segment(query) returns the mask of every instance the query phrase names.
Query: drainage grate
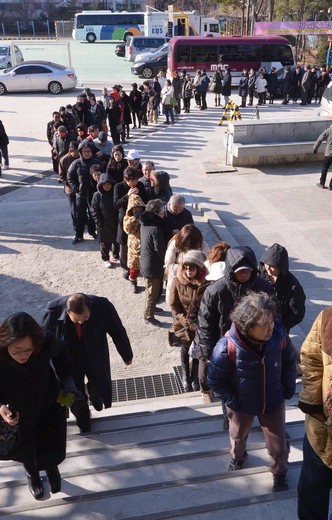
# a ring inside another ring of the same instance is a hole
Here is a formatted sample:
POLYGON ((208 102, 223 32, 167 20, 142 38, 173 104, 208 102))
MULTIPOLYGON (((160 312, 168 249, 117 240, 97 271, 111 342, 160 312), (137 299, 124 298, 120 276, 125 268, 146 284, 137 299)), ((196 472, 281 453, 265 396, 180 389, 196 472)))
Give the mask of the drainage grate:
POLYGON ((120 402, 176 395, 183 393, 183 388, 181 380, 181 371, 180 367, 173 367, 175 373, 161 374, 123 379, 113 380, 112 385, 112 398, 113 402, 120 402))

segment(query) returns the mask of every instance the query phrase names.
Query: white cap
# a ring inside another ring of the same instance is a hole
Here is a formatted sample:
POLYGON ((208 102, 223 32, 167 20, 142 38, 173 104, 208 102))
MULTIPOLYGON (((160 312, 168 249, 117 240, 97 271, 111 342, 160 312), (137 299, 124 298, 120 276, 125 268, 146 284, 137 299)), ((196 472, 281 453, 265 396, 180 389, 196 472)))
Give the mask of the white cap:
POLYGON ((126 157, 129 160, 140 159, 140 154, 137 150, 133 149, 134 150, 129 150, 126 157))
POLYGON ((234 273, 241 272, 239 271, 246 270, 253 271, 253 268, 251 266, 247 265, 244 265, 239 267, 234 270, 234 273))

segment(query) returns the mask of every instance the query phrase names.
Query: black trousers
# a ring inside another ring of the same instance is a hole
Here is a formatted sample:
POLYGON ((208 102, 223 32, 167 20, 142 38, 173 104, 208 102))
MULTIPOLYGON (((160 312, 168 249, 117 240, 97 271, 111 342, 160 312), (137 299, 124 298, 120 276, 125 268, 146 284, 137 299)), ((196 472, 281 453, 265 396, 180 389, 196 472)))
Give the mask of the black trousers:
MULTIPOLYGON (((332 162, 332 156, 325 156, 323 162, 320 180, 320 184, 325 185, 327 174, 327 173, 332 162)), ((332 179, 331 177, 330 184, 330 188, 332 188, 332 179)))

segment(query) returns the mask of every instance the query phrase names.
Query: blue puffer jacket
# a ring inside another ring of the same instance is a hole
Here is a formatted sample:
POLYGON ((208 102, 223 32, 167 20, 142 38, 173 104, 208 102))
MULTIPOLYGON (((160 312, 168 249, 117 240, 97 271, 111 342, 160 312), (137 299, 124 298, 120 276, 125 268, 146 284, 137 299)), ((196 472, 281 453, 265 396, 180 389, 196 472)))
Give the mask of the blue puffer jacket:
POLYGON ((207 381, 216 396, 220 397, 228 407, 235 411, 250 415, 255 415, 273 413, 282 405, 285 399, 290 399, 295 391, 295 377, 296 353, 281 322, 276 320, 272 336, 268 342, 264 344, 261 355, 242 341, 233 323, 228 336, 221 337, 213 351, 208 371, 207 381), (237 349, 231 349, 228 343, 232 343, 237 349))

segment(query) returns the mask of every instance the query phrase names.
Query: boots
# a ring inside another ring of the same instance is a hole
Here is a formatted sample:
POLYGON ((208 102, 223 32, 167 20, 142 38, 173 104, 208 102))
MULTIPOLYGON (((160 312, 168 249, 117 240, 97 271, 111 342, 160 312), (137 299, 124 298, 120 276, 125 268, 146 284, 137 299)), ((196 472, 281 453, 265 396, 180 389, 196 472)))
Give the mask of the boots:
POLYGON ((44 495, 44 491, 43 484, 40 477, 39 472, 40 471, 34 470, 30 470, 28 471, 27 472, 27 477, 28 487, 30 492, 35 499, 38 500, 42 499, 44 495))
POLYGON ((48 478, 51 490, 53 494, 57 493, 61 491, 61 476, 57 466, 56 466, 46 469, 46 473, 48 478))

